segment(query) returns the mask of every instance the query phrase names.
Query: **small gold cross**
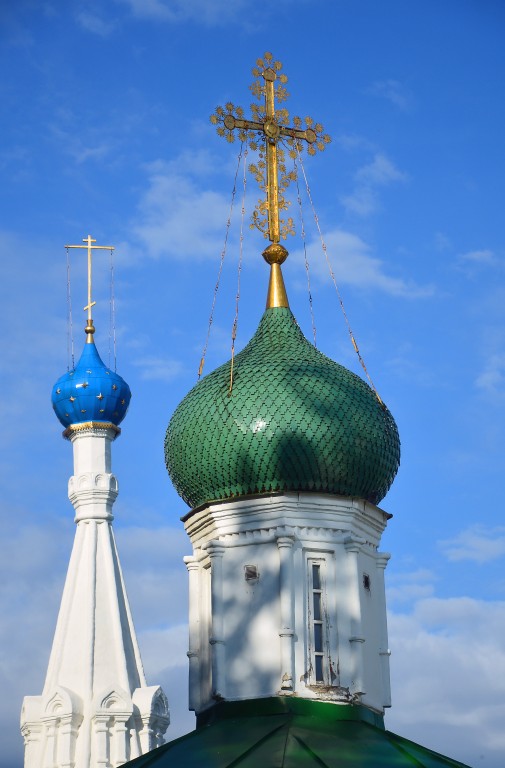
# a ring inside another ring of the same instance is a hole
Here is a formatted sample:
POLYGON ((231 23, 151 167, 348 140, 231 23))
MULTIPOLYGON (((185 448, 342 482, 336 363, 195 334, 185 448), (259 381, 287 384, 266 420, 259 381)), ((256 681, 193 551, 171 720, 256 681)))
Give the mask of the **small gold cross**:
POLYGON ((115 248, 112 246, 103 246, 93 245, 97 242, 89 234, 87 238, 83 238, 83 242, 87 245, 66 245, 65 249, 76 248, 86 248, 88 252, 88 302, 83 311, 88 311, 87 320, 87 325, 85 329, 87 336, 87 341, 92 343, 95 330, 92 319, 91 312, 92 307, 97 303, 92 300, 92 249, 104 249, 112 252, 115 248))

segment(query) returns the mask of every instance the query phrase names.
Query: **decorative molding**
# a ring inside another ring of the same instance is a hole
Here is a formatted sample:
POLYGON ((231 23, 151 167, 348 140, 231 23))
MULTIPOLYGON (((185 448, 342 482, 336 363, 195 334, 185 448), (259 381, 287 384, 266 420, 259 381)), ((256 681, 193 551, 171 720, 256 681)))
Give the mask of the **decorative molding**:
POLYGON ((281 535, 283 531, 300 539, 333 541, 350 534, 361 537, 371 553, 376 552, 387 520, 386 512, 377 507, 362 500, 303 494, 280 495, 250 499, 232 500, 200 508, 184 518, 185 527, 195 551, 212 539, 234 546, 246 545, 264 542, 281 535))
POLYGON ((62 434, 65 439, 71 439, 74 434, 83 432, 98 431, 103 432, 112 431, 116 438, 121 432, 121 428, 110 422, 99 422, 91 421, 89 422, 84 422, 70 425, 64 430, 62 434))

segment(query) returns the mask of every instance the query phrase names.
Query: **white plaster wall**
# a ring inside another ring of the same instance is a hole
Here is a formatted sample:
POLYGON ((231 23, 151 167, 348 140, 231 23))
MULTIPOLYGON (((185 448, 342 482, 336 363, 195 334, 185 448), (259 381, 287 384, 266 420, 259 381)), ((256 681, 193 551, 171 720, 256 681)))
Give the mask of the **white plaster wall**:
MULTIPOLYGON (((291 695, 342 702, 360 702, 380 712, 389 704, 389 678, 387 658, 387 633, 382 570, 377 568, 377 551, 388 516, 383 510, 360 500, 311 494, 286 494, 209 505, 187 514, 185 524, 194 546, 192 561, 195 573, 190 591, 190 633, 193 638, 190 654, 195 669, 190 678, 190 705, 198 712, 214 703, 216 697, 234 700, 276 695, 291 695), (309 626, 308 562, 312 559, 320 563, 325 575, 326 638, 325 651, 329 663, 327 685, 316 684, 311 673, 309 626), (245 565, 257 568, 257 579, 246 581, 245 565), (363 575, 369 575, 370 590, 363 588, 363 575)), ((388 557, 379 556, 384 565, 388 557)))
POLYGON ((223 577, 224 582, 225 642, 226 672, 226 695, 232 698, 243 697, 245 689, 250 697, 267 696, 274 690, 280 687, 279 630, 279 558, 276 544, 272 542, 262 546, 252 545, 227 548, 224 559, 223 577), (245 565, 257 567, 258 578, 254 580, 245 580, 245 565))

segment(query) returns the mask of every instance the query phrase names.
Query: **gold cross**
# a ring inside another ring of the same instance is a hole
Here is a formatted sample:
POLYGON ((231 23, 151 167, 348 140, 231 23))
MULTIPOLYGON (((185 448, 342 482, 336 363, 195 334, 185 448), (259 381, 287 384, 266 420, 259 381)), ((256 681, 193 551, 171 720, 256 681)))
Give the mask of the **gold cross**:
POLYGON ((68 249, 73 248, 86 248, 88 253, 87 263, 88 279, 88 302, 83 311, 88 311, 87 320, 87 325, 85 329, 87 336, 87 342, 93 342, 93 335, 95 331, 93 324, 91 313, 91 309, 97 303, 92 300, 92 249, 104 249, 112 252, 115 248, 112 246, 104 246, 92 245, 97 242, 89 234, 87 238, 83 238, 83 242, 87 245, 67 245, 64 247, 68 249))
POLYGON ((259 161, 249 166, 249 170, 254 174, 262 190, 266 191, 266 200, 260 200, 253 214, 253 226, 258 227, 273 244, 277 244, 289 234, 293 234, 293 222, 290 218, 285 222, 280 222, 279 211, 288 209, 290 203, 283 198, 290 181, 296 178, 295 171, 287 172, 283 145, 287 147, 289 156, 294 160, 307 144, 307 153, 314 156, 316 149, 323 150, 331 140, 329 136, 323 133, 323 126, 307 116, 304 121, 299 117, 293 117, 293 126, 289 126, 289 112, 284 108, 275 110, 275 101, 284 102, 288 96, 285 86, 287 79, 286 74, 280 74, 282 63, 273 60, 272 54, 267 52, 262 59, 258 59, 252 71, 255 78, 250 90, 259 101, 264 95, 264 105, 252 104, 253 120, 244 119, 244 110, 228 102, 224 107, 218 107, 210 119, 217 128, 217 133, 233 143, 235 136, 234 129, 238 129, 238 138, 256 152, 259 148, 259 161), (265 144, 260 146, 258 139, 265 144))

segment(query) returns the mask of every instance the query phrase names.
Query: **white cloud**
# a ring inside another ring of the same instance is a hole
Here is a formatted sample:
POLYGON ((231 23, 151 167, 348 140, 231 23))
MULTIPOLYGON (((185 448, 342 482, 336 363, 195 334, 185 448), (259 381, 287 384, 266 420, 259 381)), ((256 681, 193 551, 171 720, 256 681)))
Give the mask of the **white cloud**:
POLYGON ((484 764, 490 768, 501 768, 505 749, 505 733, 502 725, 505 714, 505 649, 503 643, 505 632, 505 602, 488 602, 465 597, 444 599, 432 597, 418 600, 410 613, 391 612, 389 616, 393 706, 386 719, 386 726, 391 730, 468 764, 484 764))
MULTIPOLYGON (((335 229, 324 235, 328 257, 333 269, 337 283, 350 285, 367 290, 378 290, 393 296, 401 296, 407 298, 417 298, 432 295, 435 290, 430 286, 420 286, 402 278, 389 275, 384 270, 383 262, 371 254, 370 248, 360 237, 344 230, 335 229)), ((313 240, 307 247, 307 254, 312 275, 327 282, 330 278, 328 266, 319 240, 313 240)), ((303 262, 304 256, 301 250, 292 252, 292 258, 303 262)))
POLYGON ((490 356, 486 362, 484 369, 477 378, 475 383, 478 389, 489 395, 503 397, 505 394, 505 353, 495 353, 490 356))
POLYGON ((140 202, 137 222, 133 224, 134 235, 140 242, 143 251, 153 258, 172 258, 176 260, 190 259, 194 262, 216 257, 222 251, 224 236, 224 223, 228 219, 230 203, 224 197, 215 191, 202 189, 188 176, 174 172, 172 168, 157 164, 150 168, 149 186, 140 202))
POLYGON ((184 369, 183 364, 178 360, 156 356, 149 356, 132 361, 134 365, 140 369, 140 378, 147 381, 158 380, 158 381, 171 382, 181 374, 184 369))
POLYGON ((0 624, 0 686, 2 693, 0 700, 0 729, 3 746, 2 765, 18 765, 22 741, 19 731, 19 717, 23 695, 36 695, 41 693, 48 662, 50 645, 56 623, 57 613, 63 586, 64 570, 70 554, 72 529, 72 524, 57 526, 53 519, 53 526, 23 526, 21 521, 27 517, 27 510, 7 509, 4 502, 3 507, 2 536, 0 542, 0 601, 2 620, 0 624), (19 524, 19 529, 15 529, 11 521, 19 524))
POLYGON ((436 577, 433 572, 427 569, 419 569, 409 573, 401 573, 388 577, 388 587, 387 594, 389 603, 410 603, 418 599, 432 596, 434 592, 434 582, 436 577))
POLYGON ((412 97, 406 88, 398 81, 393 78, 374 82, 368 90, 371 94, 385 99, 403 111, 407 111, 412 106, 412 97))
POLYGON ((365 186, 358 186, 351 195, 343 196, 340 199, 342 203, 347 211, 364 217, 369 215, 375 211, 377 207, 377 200, 375 191, 369 187, 365 186))
POLYGON ((152 628, 139 633, 139 644, 141 648, 143 661, 147 678, 155 681, 162 670, 175 667, 182 667, 187 671, 188 623, 181 624, 160 629, 152 628))
POLYGON ((371 163, 359 168, 355 175, 355 186, 353 192, 349 195, 341 197, 341 201, 347 211, 363 217, 370 215, 378 208, 378 197, 377 190, 382 187, 386 187, 392 183, 406 181, 407 176, 396 168, 394 164, 382 153, 376 153, 371 163))
POLYGON ((351 134, 341 134, 333 140, 343 149, 347 151, 352 151, 358 149, 364 149, 368 151, 372 151, 372 146, 369 140, 359 135, 351 134))
POLYGON ((384 366, 398 378, 410 382, 415 386, 440 388, 440 379, 436 374, 432 366, 421 362, 418 353, 418 349, 409 343, 401 343, 394 355, 385 361, 384 366))
POLYGON ((470 251, 460 255, 460 259, 465 262, 470 262, 474 264, 494 264, 496 261, 496 257, 493 251, 489 249, 482 249, 480 250, 476 250, 470 251))
POLYGON ((356 173, 355 178, 360 183, 368 185, 384 186, 394 181, 402 181, 406 180, 406 175, 399 171, 389 159, 383 153, 379 153, 374 156, 373 161, 359 169, 356 173))
POLYGON ((54 122, 49 125, 49 129, 51 134, 58 143, 59 147, 74 159, 77 164, 81 164, 89 160, 102 160, 117 148, 115 144, 104 141, 100 129, 88 130, 81 127, 77 132, 75 128, 73 115, 60 111, 58 115, 59 120, 54 122), (70 127, 64 127, 65 123, 70 127))
POLYGON ((92 33, 102 37, 106 37, 110 35, 114 29, 115 25, 110 21, 106 21, 95 14, 86 11, 82 11, 77 14, 77 20, 81 27, 92 33))
POLYGON ((110 152, 111 148, 108 144, 102 143, 96 146, 85 146, 80 142, 75 142, 74 146, 68 149, 70 153, 79 165, 89 160, 101 160, 110 152))
POLYGON ((133 14, 138 17, 162 22, 173 23, 192 21, 209 26, 219 26, 236 19, 240 20, 248 6, 253 4, 248 0, 212 0, 124 0, 130 7, 133 14))
POLYGON ((444 252, 452 249, 452 244, 448 236, 441 232, 436 232, 434 241, 435 247, 437 251, 444 252))
MULTIPOLYGON (((188 600, 186 568, 182 560, 183 554, 189 552, 187 536, 181 526, 164 526, 148 528, 136 525, 124 528, 118 526, 115 531, 116 539, 135 625, 142 635, 147 634, 151 639, 149 648, 145 648, 144 643, 139 641, 142 657, 151 674, 155 674, 156 670, 168 665, 165 651, 156 659, 149 649, 155 644, 154 635, 162 642, 157 633, 170 634, 173 627, 185 624, 187 620, 187 610, 188 600), (160 593, 164 602, 160 603, 160 593)), ((186 646, 178 657, 179 661, 173 663, 186 664, 186 646)))
POLYGON ((450 561, 459 561, 466 560, 482 564, 495 560, 505 555, 505 527, 485 528, 480 525, 474 525, 464 530, 452 539, 440 541, 439 546, 450 561))

